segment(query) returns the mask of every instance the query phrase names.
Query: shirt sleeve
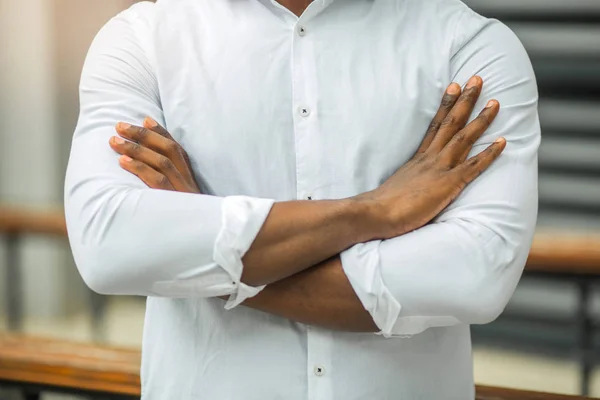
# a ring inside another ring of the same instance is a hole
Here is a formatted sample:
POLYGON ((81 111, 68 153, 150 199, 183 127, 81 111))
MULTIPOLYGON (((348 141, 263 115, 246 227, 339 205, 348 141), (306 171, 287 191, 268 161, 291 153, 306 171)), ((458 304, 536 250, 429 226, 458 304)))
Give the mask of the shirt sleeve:
POLYGON ((80 116, 73 139, 65 186, 65 208, 70 242, 76 263, 85 282, 95 291, 106 294, 181 297, 211 297, 231 295, 225 307, 230 308, 257 294, 262 288, 249 287, 240 281, 243 268, 242 257, 249 248, 270 211, 273 201, 242 196, 220 197, 150 189, 138 178, 120 168, 117 155, 108 145, 109 138, 115 134, 115 124, 120 121, 139 125, 145 116, 151 116, 164 125, 157 84, 152 67, 152 56, 145 42, 150 35, 154 4, 140 3, 111 20, 98 34, 89 51, 83 70, 80 86, 80 116))
POLYGON ((501 136, 507 138, 507 146, 503 154, 442 213, 431 223, 420 229, 393 239, 359 244, 341 254, 344 269, 359 298, 385 336, 417 334, 431 327, 451 326, 457 324, 477 324, 491 322, 501 313, 515 290, 527 258, 534 232, 537 215, 537 152, 540 140, 540 130, 537 107, 538 92, 530 61, 521 43, 507 27, 495 20, 488 20, 473 14, 470 21, 460 21, 463 26, 480 26, 473 35, 462 37, 451 61, 451 80, 464 84, 471 76, 478 74, 484 79, 484 88, 471 120, 491 98, 501 103, 500 113, 495 121, 474 147, 470 156, 477 154, 501 136))

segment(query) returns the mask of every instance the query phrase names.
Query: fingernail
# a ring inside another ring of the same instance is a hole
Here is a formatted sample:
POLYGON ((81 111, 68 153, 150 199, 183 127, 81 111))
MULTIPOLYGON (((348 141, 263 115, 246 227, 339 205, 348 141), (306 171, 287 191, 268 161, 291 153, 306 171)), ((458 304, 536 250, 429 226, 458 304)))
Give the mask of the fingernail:
POLYGON ((126 155, 123 155, 120 157, 121 161, 126 162, 131 162, 132 160, 132 158, 126 155))
POLYGON ((119 136, 115 136, 114 135, 113 140, 115 143, 120 145, 125 143, 124 139, 119 136))
POLYGON ((148 127, 153 128, 157 126, 158 124, 155 120, 150 117, 146 117, 145 119, 145 123, 148 127))
POLYGON ((117 129, 124 130, 126 130, 130 128, 131 126, 130 124, 122 122, 119 122, 117 125, 117 129))
POLYGON ((506 140, 502 137, 500 137, 496 139, 495 142, 496 143, 501 143, 505 141, 506 140))
POLYGON ((469 89, 473 87, 478 85, 479 84, 480 78, 477 76, 473 76, 468 82, 466 86, 467 89, 469 89))
POLYGON ((496 101, 494 100, 490 100, 487 104, 485 108, 487 109, 493 107, 496 103, 496 101))
POLYGON ((456 83, 452 83, 447 89, 447 93, 451 95, 455 95, 459 93, 460 89, 460 85, 459 85, 456 83))

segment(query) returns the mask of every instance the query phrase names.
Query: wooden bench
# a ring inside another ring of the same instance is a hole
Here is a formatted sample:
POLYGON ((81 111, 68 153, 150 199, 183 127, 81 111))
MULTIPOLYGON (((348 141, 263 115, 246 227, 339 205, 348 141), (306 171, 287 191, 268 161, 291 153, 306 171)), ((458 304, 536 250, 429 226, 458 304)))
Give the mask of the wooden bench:
MULTIPOLYGON (((59 340, 21 337, 4 335, 0 337, 0 384, 23 389, 28 395, 28 399, 34 399, 43 391, 84 394, 93 397, 120 399, 132 399, 140 397, 140 380, 139 376, 140 360, 140 352, 136 350, 67 342, 59 340)), ((477 391, 477 400, 575 400, 584 398, 478 386, 477 391)))
POLYGON ((587 276, 591 275, 600 276, 600 234, 590 235, 574 234, 570 235, 566 234, 558 234, 555 232, 538 232, 535 237, 529 256, 526 269, 527 272, 535 272, 578 275, 583 275, 587 276))
POLYGON ((17 331, 21 328, 22 318, 22 304, 21 297, 22 281, 20 263, 19 243, 23 235, 36 235, 66 237, 67 232, 64 214, 58 210, 32 211, 34 210, 3 206, 0 210, 0 233, 5 237, 6 245, 6 264, 5 281, 11 283, 6 288, 7 322, 9 330, 17 331))
POLYGON ((36 211, 4 206, 0 208, 0 232, 9 235, 33 234, 40 235, 48 235, 66 237, 67 233, 66 224, 63 211, 53 209, 36 211))
MULTIPOLYGON (((591 371, 593 363, 592 347, 593 325, 591 315, 591 285, 600 280, 600 235, 563 234, 551 231, 537 233, 527 262, 526 273, 552 279, 566 279, 576 282, 579 288, 579 307, 575 321, 578 331, 577 350, 581 373, 581 393, 588 394, 591 371)), ((63 211, 34 211, 18 208, 0 206, 0 234, 4 234, 8 242, 6 251, 7 265, 5 281, 12 283, 7 286, 8 324, 11 331, 19 331, 22 317, 20 296, 21 282, 17 245, 21 235, 48 235, 66 238, 66 228, 63 211)), ((101 296, 91 295, 92 322, 95 326, 93 332, 101 332, 101 323, 104 306, 101 296)))
MULTIPOLYGON (((600 281, 600 234, 594 234, 556 234, 556 232, 537 232, 530 253, 525 270, 526 274, 552 280, 566 280, 574 282, 578 288, 578 308, 576 314, 570 323, 576 327, 577 333, 577 357, 580 369, 580 392, 585 395, 589 393, 591 372, 595 361, 593 347, 594 325, 591 310, 591 296, 592 286, 600 281)), ((529 318, 533 320, 538 320, 538 318, 529 318)))

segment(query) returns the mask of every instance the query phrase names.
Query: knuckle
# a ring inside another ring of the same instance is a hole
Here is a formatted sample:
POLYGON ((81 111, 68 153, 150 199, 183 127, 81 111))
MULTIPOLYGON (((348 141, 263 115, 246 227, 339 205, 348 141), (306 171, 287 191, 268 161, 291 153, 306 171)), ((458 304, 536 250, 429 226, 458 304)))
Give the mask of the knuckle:
POLYGON ((442 99, 441 106, 444 109, 448 109, 452 107, 455 101, 455 97, 451 95, 445 94, 442 99))
POLYGON ((413 158, 414 161, 419 164, 423 163, 427 160, 428 156, 427 153, 417 153, 413 158))
POLYGON ((178 145, 178 153, 181 158, 182 159, 187 163, 189 164, 189 157, 187 153, 182 147, 178 145))
POLYGON ((480 163, 480 158, 478 157, 474 157, 466 161, 467 168, 468 167, 472 169, 477 168, 479 168, 478 167, 480 163))
POLYGON ((451 127, 456 125, 458 121, 457 120, 456 116, 452 115, 449 115, 442 121, 441 126, 442 127, 451 127))
POLYGON ((464 93, 464 97, 466 101, 470 102, 474 102, 478 99, 479 95, 478 89, 476 88, 471 88, 464 93))
POLYGON ((429 127, 428 131, 431 132, 439 130, 441 126, 441 123, 438 121, 432 121, 429 126, 429 127))
POLYGON ((136 137, 137 141, 144 141, 147 137, 148 131, 146 128, 140 127, 137 129, 136 130, 136 137))
POLYGON ((452 160, 448 159, 447 157, 443 157, 439 155, 435 158, 435 160, 433 165, 437 170, 441 171, 445 171, 443 172, 449 171, 453 169, 453 164, 452 160))
POLYGON ((167 153, 173 156, 180 156, 181 154, 179 145, 175 142, 170 140, 166 146, 166 149, 167 153))
POLYGON ((129 152, 132 154, 139 154, 139 153, 141 150, 141 146, 137 143, 132 142, 128 144, 129 150, 129 152))
POLYGON ((156 182, 157 186, 162 188, 166 188, 170 186, 170 182, 166 176, 161 174, 156 178, 156 182))
POLYGON ((174 168, 173 164, 169 158, 161 156, 158 161, 158 166, 161 171, 170 171, 174 168))
POLYGON ((465 142, 466 140, 467 139, 465 134, 464 131, 456 135, 455 134, 454 140, 457 144, 461 144, 465 142))
POLYGON ((490 125, 491 121, 487 112, 484 112, 478 116, 476 120, 477 120, 477 124, 482 126, 486 127, 490 125))

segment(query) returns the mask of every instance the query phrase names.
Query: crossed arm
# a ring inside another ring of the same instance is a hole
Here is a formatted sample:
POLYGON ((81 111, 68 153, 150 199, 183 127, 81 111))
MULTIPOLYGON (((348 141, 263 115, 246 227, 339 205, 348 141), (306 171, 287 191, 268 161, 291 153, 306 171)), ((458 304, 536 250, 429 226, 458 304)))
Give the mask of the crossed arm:
POLYGON ((135 93, 117 77, 106 87, 106 79, 97 80, 97 69, 103 63, 102 43, 98 43, 82 80, 82 122, 75 136, 67 181, 67 215, 74 255, 84 278, 92 288, 104 293, 176 296, 194 296, 205 282, 202 278, 211 274, 211 286, 202 287, 202 295, 214 297, 240 292, 234 302, 301 322, 352 331, 379 331, 390 333, 416 333, 428 327, 480 322, 493 318, 511 294, 528 248, 535 214, 535 153, 539 133, 535 111, 535 95, 526 91, 531 85, 531 76, 498 76, 497 65, 478 67, 479 58, 457 55, 455 81, 465 81, 467 71, 489 75, 493 90, 484 97, 497 97, 508 111, 500 116, 495 130, 486 130, 499 110, 496 101, 463 130, 479 96, 482 82, 476 79, 459 100, 460 88, 452 85, 417 155, 378 189, 353 198, 335 201, 272 202, 217 198, 194 193, 194 184, 186 174, 185 157, 177 158, 172 143, 160 150, 170 136, 149 120, 145 129, 119 126, 118 134, 139 144, 133 145, 110 138, 111 147, 122 155, 119 166, 136 174, 126 178, 107 163, 115 163, 114 158, 104 152, 90 154, 90 148, 105 146, 113 131, 106 121, 142 119, 144 114, 161 115, 155 93, 135 93), (255 237, 232 254, 221 254, 226 273, 214 274, 213 246, 224 226, 197 215, 219 214, 234 206, 266 217, 247 220, 239 237, 255 237), (503 139, 490 145, 501 133, 513 147, 490 167, 505 146, 503 139), (437 251, 415 253, 414 247, 430 242, 437 251), (127 231, 127 244, 110 236, 112 232, 127 231), (488 167, 490 171, 461 193, 464 187, 488 167), (526 188, 512 186, 506 177, 519 180, 526 188), (107 263, 105 253, 119 253, 119 257, 107 263), (153 250, 157 245, 170 250, 157 254, 153 250), (153 161, 146 150, 163 157, 153 161), (269 285, 255 296, 257 286, 269 285), (481 143, 486 143, 487 150, 480 152, 481 143), (148 190, 146 185, 165 190, 148 190), (106 98, 106 89, 115 97, 106 98))
MULTIPOLYGON (((462 95, 460 86, 455 83, 450 85, 415 157, 395 173, 379 188, 352 198, 336 201, 295 201, 275 203, 248 251, 243 256, 244 269, 241 280, 251 286, 269 285, 258 295, 245 301, 244 305, 300 322, 350 331, 376 331, 377 327, 361 303, 343 271, 339 253, 355 244, 381 238, 385 239, 400 236, 427 223, 452 201, 465 186, 491 165, 504 149, 505 141, 501 139, 467 162, 466 158, 476 140, 484 133, 499 112, 499 103, 491 100, 479 116, 465 128, 482 88, 481 77, 472 77, 462 95)), ((120 165, 154 189, 199 193, 185 152, 165 129, 150 118, 146 118, 142 127, 122 123, 117 125, 118 136, 112 137, 109 142, 112 148, 121 155, 120 165)))

